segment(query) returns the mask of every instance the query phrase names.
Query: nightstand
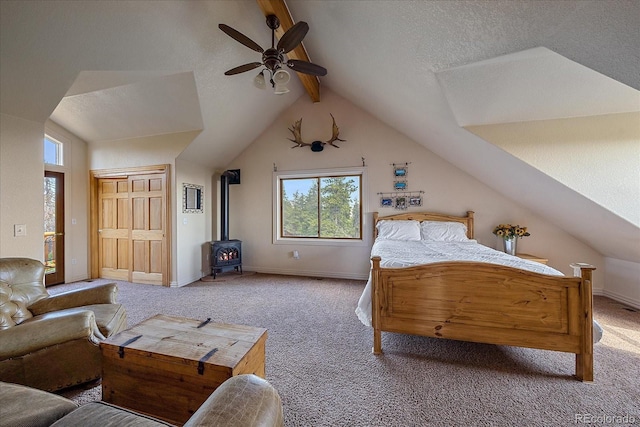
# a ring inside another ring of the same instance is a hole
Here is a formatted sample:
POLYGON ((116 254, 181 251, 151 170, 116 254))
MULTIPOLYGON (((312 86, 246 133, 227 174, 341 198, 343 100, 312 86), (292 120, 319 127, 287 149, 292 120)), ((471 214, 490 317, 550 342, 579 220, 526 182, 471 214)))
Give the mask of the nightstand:
POLYGON ((523 253, 517 253, 516 256, 525 259, 541 263, 546 265, 548 261, 548 259, 542 258, 534 255, 523 253))

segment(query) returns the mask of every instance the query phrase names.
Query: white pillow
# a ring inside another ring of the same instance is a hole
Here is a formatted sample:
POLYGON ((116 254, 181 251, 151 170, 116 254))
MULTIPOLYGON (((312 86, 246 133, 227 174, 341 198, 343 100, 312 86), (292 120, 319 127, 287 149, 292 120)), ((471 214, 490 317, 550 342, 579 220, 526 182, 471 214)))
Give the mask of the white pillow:
POLYGON ((383 240, 408 240, 417 241, 421 240, 420 227, 420 223, 415 220, 380 220, 376 225, 378 232, 378 239, 383 240))
POLYGON ((467 234, 467 228, 465 224, 458 222, 428 221, 422 221, 420 225, 421 235, 422 240, 449 242, 465 242, 469 241, 467 234))

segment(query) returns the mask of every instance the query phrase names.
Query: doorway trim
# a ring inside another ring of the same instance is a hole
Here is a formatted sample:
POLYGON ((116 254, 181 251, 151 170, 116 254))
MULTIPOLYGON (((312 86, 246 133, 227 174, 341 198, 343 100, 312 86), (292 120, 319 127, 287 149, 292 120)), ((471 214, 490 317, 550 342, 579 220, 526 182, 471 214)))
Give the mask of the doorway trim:
POLYGON ((99 243, 98 204, 98 183, 101 178, 124 178, 137 175, 150 174, 155 173, 160 174, 164 174, 165 180, 166 215, 165 250, 166 257, 161 261, 164 263, 163 270, 167 272, 162 281, 162 286, 170 286, 172 274, 171 268, 172 250, 171 240, 172 232, 171 208, 172 206, 170 194, 171 196, 170 164, 161 165, 143 166, 128 168, 90 170, 90 277, 94 279, 100 277, 99 243))
MULTIPOLYGON (((44 170, 44 179, 51 178, 56 180, 55 201, 55 224, 54 247, 56 269, 55 273, 45 273, 44 284, 48 286, 65 283, 65 201, 65 173, 56 171, 44 170)), ((47 262, 45 255, 45 263, 47 262)))

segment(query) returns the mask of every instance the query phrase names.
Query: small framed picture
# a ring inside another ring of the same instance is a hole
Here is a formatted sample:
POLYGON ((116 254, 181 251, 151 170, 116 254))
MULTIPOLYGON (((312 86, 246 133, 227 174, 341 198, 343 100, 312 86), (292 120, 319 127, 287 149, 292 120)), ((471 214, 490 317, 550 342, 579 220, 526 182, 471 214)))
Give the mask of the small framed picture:
POLYGON ((422 197, 420 196, 413 196, 409 197, 409 206, 422 206, 422 197))
POLYGON ((393 199, 389 197, 381 197, 380 199, 380 203, 381 207, 393 207, 393 199))
POLYGON ((203 213, 204 192, 204 188, 203 186, 186 183, 183 183, 183 213, 203 213))
POLYGON ((397 178, 403 178, 407 176, 408 175, 408 171, 407 167, 394 167, 394 176, 397 178))
POLYGON ((401 210, 407 209, 407 198, 405 197, 396 197, 395 204, 395 208, 398 209, 403 209, 401 210))
POLYGON ((397 190, 406 190, 408 185, 406 180, 396 180, 394 183, 394 189, 397 190))

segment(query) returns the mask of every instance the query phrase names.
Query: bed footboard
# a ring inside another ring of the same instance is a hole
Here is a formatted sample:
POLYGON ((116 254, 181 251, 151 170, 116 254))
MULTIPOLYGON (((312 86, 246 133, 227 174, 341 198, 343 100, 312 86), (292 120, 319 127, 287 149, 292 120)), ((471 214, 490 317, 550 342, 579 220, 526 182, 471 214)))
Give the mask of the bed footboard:
POLYGON ((412 334, 440 338, 568 352, 576 354, 576 378, 585 381, 593 381, 592 300, 591 285, 593 266, 581 264, 581 277, 550 276, 498 265, 473 262, 448 262, 402 268, 380 268, 380 257, 372 257, 372 299, 373 353, 382 353, 381 331, 412 334))

